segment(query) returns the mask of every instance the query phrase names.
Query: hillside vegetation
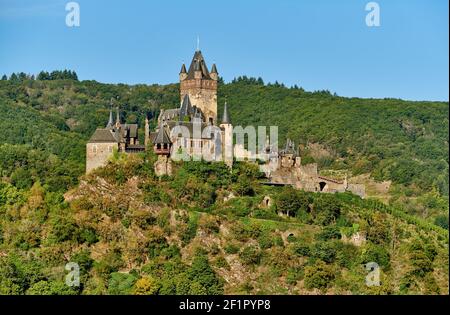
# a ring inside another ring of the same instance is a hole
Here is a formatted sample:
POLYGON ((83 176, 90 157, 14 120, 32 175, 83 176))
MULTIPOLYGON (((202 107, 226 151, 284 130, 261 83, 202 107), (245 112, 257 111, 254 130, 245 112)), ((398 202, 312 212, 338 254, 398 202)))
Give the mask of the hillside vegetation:
POLYGON ((380 207, 376 202, 348 194, 317 194, 298 191, 288 187, 280 188, 259 185, 260 174, 256 166, 251 164, 236 164, 231 173, 224 164, 197 162, 177 164, 174 176, 157 179, 149 162, 156 158, 151 154, 128 156, 116 155, 109 165, 81 178, 80 186, 65 193, 65 201, 36 183, 27 193, 7 184, 2 184, 2 239, 0 263, 0 292, 4 294, 309 294, 448 294, 448 239, 446 230, 380 207), (69 261, 80 264, 81 286, 76 288, 64 287, 65 266, 69 261), (380 266, 381 286, 368 287, 365 281, 368 272, 364 265, 374 261, 380 266), (262 206, 264 196, 272 198, 273 205, 262 206))
POLYGON ((152 162, 155 158, 151 153, 128 157, 116 154, 110 165, 84 177, 85 144, 95 129, 106 124, 112 97, 121 108, 123 121, 138 123, 142 130, 146 113, 154 127, 160 108, 173 108, 179 104, 178 85, 116 85, 78 80, 74 72, 41 73, 36 80, 22 73, 0 81, 1 133, 0 146, 0 294, 136 294, 307 293, 380 294, 448 293, 448 103, 348 98, 333 95, 327 91, 307 92, 297 87, 288 88, 278 84, 265 84, 260 80, 242 77, 219 87, 219 114, 226 95, 233 125, 279 125, 281 142, 288 136, 301 146, 302 160, 318 163, 321 171, 339 171, 353 176, 369 174, 375 180, 393 182, 382 202, 371 198, 364 200, 350 194, 315 194, 260 185, 261 176, 254 165, 236 164, 231 174, 223 164, 191 163, 177 164, 174 176, 159 179, 154 176, 152 162), (70 261, 78 262, 81 268, 81 287, 74 289, 64 285, 64 265, 70 261), (381 267, 382 286, 366 287, 364 263, 376 261, 381 267), (269 207, 260 206, 267 195, 274 203, 269 207))

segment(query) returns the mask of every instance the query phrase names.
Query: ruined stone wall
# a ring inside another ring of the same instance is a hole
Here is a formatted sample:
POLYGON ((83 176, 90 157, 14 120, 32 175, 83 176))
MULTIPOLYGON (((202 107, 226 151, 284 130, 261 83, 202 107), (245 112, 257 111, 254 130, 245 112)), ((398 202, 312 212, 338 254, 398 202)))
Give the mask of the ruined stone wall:
POLYGON ((105 165, 110 157, 114 153, 114 149, 118 150, 118 144, 113 142, 111 143, 87 143, 86 148, 86 173, 87 173, 94 169, 105 165))
POLYGON ((157 160, 154 165, 155 174, 158 176, 168 175, 172 175, 172 164, 170 159, 165 155, 159 155, 157 160))
POLYGON ((361 184, 348 184, 347 190, 352 192, 352 193, 361 197, 361 198, 365 198, 365 185, 361 184))

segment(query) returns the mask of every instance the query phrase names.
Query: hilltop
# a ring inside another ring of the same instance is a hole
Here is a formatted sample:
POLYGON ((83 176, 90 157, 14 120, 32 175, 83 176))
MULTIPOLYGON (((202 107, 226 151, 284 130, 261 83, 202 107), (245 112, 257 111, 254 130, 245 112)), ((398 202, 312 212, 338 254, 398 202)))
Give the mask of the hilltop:
POLYGON ((231 173, 224 164, 192 163, 176 164, 174 175, 157 178, 153 170, 154 157, 150 152, 133 156, 116 154, 106 167, 84 176, 85 145, 92 132, 107 121, 110 99, 118 97, 126 121, 142 126, 146 114, 154 128, 160 108, 171 108, 179 102, 178 85, 146 85, 104 84, 93 81, 78 81, 75 73, 41 76, 39 81, 20 74, 13 79, 0 81, 0 104, 2 137, 0 144, 0 293, 39 294, 141 294, 289 293, 293 294, 448 293, 448 102, 414 102, 392 99, 364 99, 339 97, 327 91, 307 92, 298 87, 287 88, 281 84, 264 84, 261 79, 242 77, 219 87, 219 112, 226 96, 234 125, 279 125, 280 140, 287 136, 302 145, 300 153, 304 162, 317 162, 322 173, 339 178, 344 174, 364 179, 369 186, 369 199, 362 199, 351 194, 317 194, 261 185, 261 175, 255 165, 236 163, 231 173), (79 262, 82 271, 81 288, 74 290, 63 285, 64 265, 70 261, 79 262), (367 287, 364 280, 368 272, 363 266, 371 260, 379 263, 381 270, 381 287, 367 287))

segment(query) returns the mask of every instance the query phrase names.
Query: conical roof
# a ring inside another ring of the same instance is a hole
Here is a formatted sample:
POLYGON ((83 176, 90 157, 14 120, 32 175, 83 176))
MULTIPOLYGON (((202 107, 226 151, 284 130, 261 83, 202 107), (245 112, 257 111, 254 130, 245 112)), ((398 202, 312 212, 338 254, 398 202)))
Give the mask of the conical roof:
POLYGON ((186 68, 184 63, 183 63, 180 71, 180 75, 182 73, 187 73, 186 68))
POLYGON ((171 144, 170 138, 162 124, 160 124, 158 132, 156 136, 153 141, 153 144, 171 144))
POLYGON ((189 68, 188 73, 187 79, 194 79, 195 77, 195 71, 201 71, 202 77, 204 79, 211 79, 209 72, 202 54, 200 50, 197 50, 194 55, 189 68))

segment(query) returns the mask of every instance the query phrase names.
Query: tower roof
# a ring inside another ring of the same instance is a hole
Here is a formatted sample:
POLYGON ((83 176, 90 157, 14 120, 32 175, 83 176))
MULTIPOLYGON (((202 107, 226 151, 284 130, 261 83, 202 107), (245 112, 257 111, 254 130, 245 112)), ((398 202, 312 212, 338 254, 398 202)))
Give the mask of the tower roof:
POLYGON ((170 138, 169 137, 165 129, 162 124, 160 124, 158 132, 156 136, 153 141, 154 144, 171 144, 170 138))
POLYGON ((211 73, 216 73, 217 74, 218 73, 217 68, 215 62, 212 66, 211 71, 211 73))
POLYGON ((202 77, 202 79, 211 79, 209 72, 202 54, 200 50, 197 50, 194 55, 189 68, 188 73, 187 79, 194 79, 195 77, 195 71, 201 71, 202 77))
POLYGON ((225 102, 224 107, 223 115, 222 119, 222 123, 225 124, 229 124, 231 123, 229 115, 227 108, 227 102, 225 102))
POLYGON ((184 63, 183 63, 180 71, 180 75, 182 73, 187 73, 186 68, 184 63))

